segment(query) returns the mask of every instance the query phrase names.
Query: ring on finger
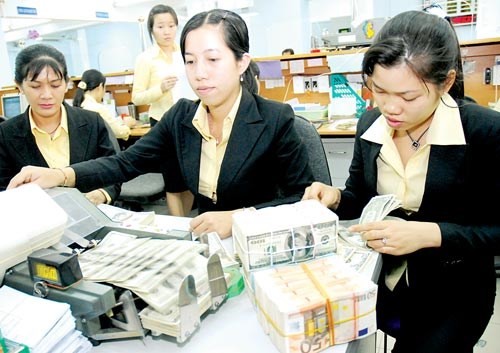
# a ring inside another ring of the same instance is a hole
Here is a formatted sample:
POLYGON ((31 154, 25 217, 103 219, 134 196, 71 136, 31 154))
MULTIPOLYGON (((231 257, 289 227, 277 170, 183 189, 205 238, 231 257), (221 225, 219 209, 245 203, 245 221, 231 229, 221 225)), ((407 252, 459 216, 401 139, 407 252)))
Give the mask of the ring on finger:
POLYGON ((387 244, 387 238, 385 237, 384 236, 381 240, 383 245, 386 246, 387 244))

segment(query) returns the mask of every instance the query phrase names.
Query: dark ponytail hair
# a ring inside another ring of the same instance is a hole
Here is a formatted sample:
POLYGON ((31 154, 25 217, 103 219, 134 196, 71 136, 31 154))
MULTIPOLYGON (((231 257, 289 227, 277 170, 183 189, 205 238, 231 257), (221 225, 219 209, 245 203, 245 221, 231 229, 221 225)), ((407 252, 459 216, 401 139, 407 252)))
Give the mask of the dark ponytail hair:
MULTIPOLYGON (((206 24, 217 25, 221 27, 225 43, 231 50, 238 61, 242 59, 245 53, 249 53, 249 42, 248 29, 244 20, 237 14, 231 11, 219 9, 214 9, 209 11, 199 13, 195 15, 187 22, 182 31, 180 39, 181 52, 185 63, 185 43, 187 35, 192 31, 201 27, 206 24)), ((242 74, 242 85, 252 93, 255 89, 255 75, 250 67, 242 74)))
POLYGON ((91 91, 96 88, 100 85, 105 85, 106 79, 104 75, 99 71, 94 69, 90 69, 85 71, 82 76, 80 81, 77 87, 75 95, 73 99, 73 106, 77 107, 81 107, 81 105, 84 99, 84 93, 87 91, 91 91))
POLYGON ((408 11, 399 14, 388 21, 382 28, 365 54, 362 65, 363 79, 366 85, 366 78, 372 76, 376 64, 386 68, 393 67, 405 63, 422 81, 441 86, 445 84, 450 70, 456 70, 456 77, 453 85, 448 92, 454 99, 463 99, 464 92, 462 62, 459 43, 455 31, 448 21, 438 16, 420 11, 408 11))

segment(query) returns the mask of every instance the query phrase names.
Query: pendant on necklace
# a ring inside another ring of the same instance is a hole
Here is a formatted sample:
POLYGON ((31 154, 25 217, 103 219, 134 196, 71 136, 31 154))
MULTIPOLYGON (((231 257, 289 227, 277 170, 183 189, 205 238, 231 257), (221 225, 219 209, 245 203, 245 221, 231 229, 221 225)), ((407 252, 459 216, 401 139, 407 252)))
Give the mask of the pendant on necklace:
POLYGON ((422 133, 416 140, 414 139, 413 138, 408 131, 407 129, 406 132, 408 136, 412 142, 411 144, 411 148, 416 151, 418 150, 421 144, 420 141, 425 134, 426 134, 430 127, 430 126, 426 128, 422 133))

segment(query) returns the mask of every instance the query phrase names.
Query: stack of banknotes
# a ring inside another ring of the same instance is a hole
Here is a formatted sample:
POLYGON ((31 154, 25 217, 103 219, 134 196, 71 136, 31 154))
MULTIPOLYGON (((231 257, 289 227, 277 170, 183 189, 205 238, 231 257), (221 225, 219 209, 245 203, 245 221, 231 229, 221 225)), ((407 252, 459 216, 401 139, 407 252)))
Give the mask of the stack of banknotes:
POLYGON ((363 224, 371 222, 383 220, 389 213, 401 206, 401 201, 397 199, 395 195, 391 194, 381 195, 373 197, 369 202, 363 209, 360 219, 359 223, 363 224))
POLYGON ((257 310, 258 320, 281 353, 298 352, 318 352, 332 345, 344 343, 370 335, 376 331, 376 318, 375 309, 377 293, 377 285, 352 269, 338 256, 334 255, 302 263, 278 267, 247 273, 252 287, 247 288, 257 310))
POLYGON ((201 254, 207 250, 207 245, 190 241, 141 238, 128 234, 112 231, 106 236, 97 247, 81 254, 79 260, 83 275, 86 280, 110 283, 119 287, 129 289, 146 302, 148 306, 139 314, 144 328, 149 329, 172 336, 178 336, 179 328, 179 313, 178 306, 179 288, 184 278, 188 275, 192 275, 195 280, 198 304, 200 308, 200 315, 210 307, 211 301, 207 270, 207 258, 201 254))
POLYGON ((363 224, 389 219, 402 220, 399 218, 388 216, 390 212, 400 207, 401 207, 401 201, 392 194, 385 195, 374 196, 363 209, 361 216, 359 219, 343 222, 342 223, 339 228, 338 233, 340 239, 350 245, 362 248, 369 249, 367 246, 360 233, 351 232, 347 229, 350 225, 359 224, 363 224))
POLYGON ((233 215, 233 227, 232 231, 235 251, 241 261, 245 271, 251 271, 277 265, 307 261, 323 255, 327 255, 337 252, 337 242, 338 216, 333 212, 315 200, 308 200, 291 204, 265 208, 257 210, 244 210, 233 215))

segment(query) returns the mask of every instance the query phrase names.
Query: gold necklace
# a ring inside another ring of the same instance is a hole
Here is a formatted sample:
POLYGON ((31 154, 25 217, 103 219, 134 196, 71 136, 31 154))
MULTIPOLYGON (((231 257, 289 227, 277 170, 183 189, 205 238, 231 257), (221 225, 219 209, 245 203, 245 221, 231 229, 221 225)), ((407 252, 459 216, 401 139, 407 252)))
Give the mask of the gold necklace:
POLYGON ((417 139, 413 139, 408 130, 405 130, 408 136, 411 140, 412 142, 411 146, 414 151, 418 150, 421 144, 420 145, 420 141, 422 138, 426 133, 429 129, 430 127, 431 126, 427 127, 417 139))

